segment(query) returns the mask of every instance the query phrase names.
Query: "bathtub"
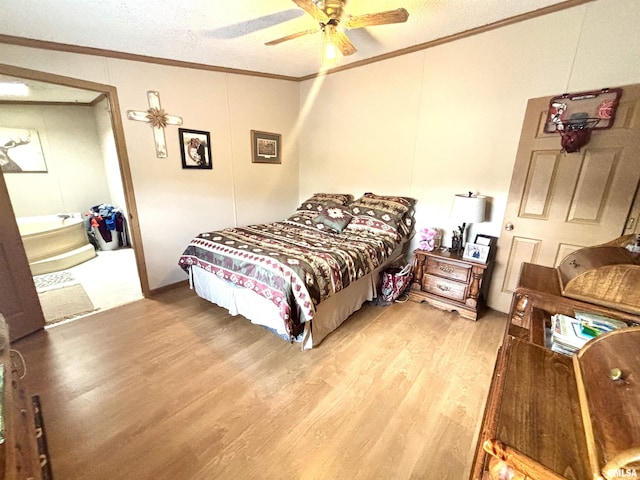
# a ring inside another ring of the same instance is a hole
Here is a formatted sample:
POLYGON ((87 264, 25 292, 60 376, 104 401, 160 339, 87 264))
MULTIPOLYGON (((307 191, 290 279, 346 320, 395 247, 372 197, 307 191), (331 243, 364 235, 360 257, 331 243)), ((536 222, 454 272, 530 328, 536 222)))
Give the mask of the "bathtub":
POLYGON ((84 262, 96 256, 95 249, 89 242, 83 221, 79 214, 74 214, 69 218, 65 218, 55 215, 17 218, 17 223, 30 267, 33 276, 66 269, 84 262))

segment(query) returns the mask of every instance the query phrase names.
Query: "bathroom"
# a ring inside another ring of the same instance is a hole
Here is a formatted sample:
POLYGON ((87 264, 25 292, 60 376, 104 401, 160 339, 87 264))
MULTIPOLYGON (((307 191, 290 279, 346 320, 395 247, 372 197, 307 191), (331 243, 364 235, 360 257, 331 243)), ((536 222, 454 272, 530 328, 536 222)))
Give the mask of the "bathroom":
MULTIPOLYGON (((0 155, 7 155, 24 168, 22 172, 2 170, 32 272, 36 280, 56 277, 55 272, 62 273, 58 277, 81 284, 93 305, 92 311, 99 311, 142 298, 142 294, 134 251, 131 247, 126 222, 126 205, 107 97, 100 93, 68 87, 55 86, 43 82, 25 81, 35 96, 28 101, 9 101, 0 95, 0 116, 3 120, 0 129, 0 155), (100 248, 96 249, 87 236, 85 216, 92 207, 101 204, 117 206, 119 217, 125 220, 109 241, 101 236, 97 229, 92 229, 100 248), (11 137, 19 146, 6 141, 7 136, 11 137)), ((14 77, 4 77, 0 81, 16 81, 14 77)))

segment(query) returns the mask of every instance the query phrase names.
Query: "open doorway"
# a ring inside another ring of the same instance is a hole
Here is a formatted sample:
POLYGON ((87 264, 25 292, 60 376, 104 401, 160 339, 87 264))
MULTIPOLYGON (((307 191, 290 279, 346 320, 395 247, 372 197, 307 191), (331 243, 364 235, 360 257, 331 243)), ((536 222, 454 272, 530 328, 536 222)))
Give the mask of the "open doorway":
MULTIPOLYGON (((17 225, 49 218, 66 228, 78 224, 75 240, 63 239, 61 245, 54 248, 52 257, 46 258, 45 251, 54 244, 53 235, 48 233, 34 246, 22 236, 22 244, 36 280, 44 280, 35 286, 45 292, 69 285, 80 285, 91 301, 94 312, 148 296, 148 283, 145 272, 134 198, 116 94, 114 87, 4 65, 0 65, 0 80, 7 82, 21 82, 30 87, 31 96, 26 98, 0 98, 2 117, 10 120, 10 126, 16 133, 18 142, 3 142, 3 147, 11 147, 23 140, 42 152, 42 160, 34 171, 20 171, 3 169, 4 184, 11 200, 13 219, 3 215, 0 222, 17 225), (114 242, 104 237, 85 245, 73 243, 83 235, 89 240, 103 230, 93 226, 86 214, 95 211, 95 217, 101 218, 94 208, 103 205, 113 207, 120 217, 120 228, 113 232, 114 242), (60 248, 70 250, 70 256, 59 252, 60 248), (54 260, 52 264, 42 265, 50 259, 54 260)), ((13 152, 6 148, 0 154, 12 161, 13 152)), ((27 228, 28 233, 38 228, 27 228)))

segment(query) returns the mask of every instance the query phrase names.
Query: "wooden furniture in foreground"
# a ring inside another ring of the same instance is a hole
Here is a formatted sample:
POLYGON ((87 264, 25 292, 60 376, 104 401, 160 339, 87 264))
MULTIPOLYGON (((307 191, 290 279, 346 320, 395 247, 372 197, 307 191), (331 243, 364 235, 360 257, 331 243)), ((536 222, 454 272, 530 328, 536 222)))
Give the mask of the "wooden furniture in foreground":
MULTIPOLYGON (((1 414, 3 425, 3 440, 0 444, 0 480, 37 480, 42 478, 36 438, 33 407, 31 403, 31 398, 27 395, 19 377, 19 373, 13 363, 10 354, 10 347, 8 341, 0 353, 0 367, 3 371, 4 378, 2 383, 1 414)), ((4 329, 5 318, 0 313, 0 326, 4 329)))
POLYGON ((572 358, 545 348, 545 326, 554 313, 574 316, 576 311, 590 312, 625 321, 632 326, 640 323, 640 317, 606 306, 592 304, 563 296, 557 269, 524 263, 522 267, 519 284, 515 292, 504 342, 499 351, 471 472, 471 479, 490 479, 489 468, 510 468, 519 475, 513 479, 563 479, 618 478, 640 472, 640 454, 640 357, 637 353, 640 342, 640 327, 619 330, 599 337, 589 343, 572 358), (614 381, 611 377, 615 368, 620 370, 622 377, 614 381))
POLYGON ((414 255, 413 279, 408 299, 418 302, 426 302, 438 308, 450 311, 457 311, 462 317, 473 320, 477 320, 480 310, 484 307, 483 280, 486 270, 491 266, 491 261, 486 264, 468 260, 454 252, 448 252, 415 250, 414 255))
POLYGON ((544 333, 545 325, 549 326, 549 318, 556 313, 572 316, 578 311, 587 311, 623 321, 629 324, 635 324, 640 322, 640 316, 620 310, 563 296, 558 274, 556 268, 527 263, 522 263, 518 287, 514 293, 509 317, 510 321, 507 334, 533 342, 540 345, 544 345, 544 333))
POLYGON ((618 310, 640 315, 640 296, 637 292, 640 288, 640 256, 620 246, 613 246, 603 245, 578 250, 568 255, 557 268, 563 296, 611 307, 618 310))

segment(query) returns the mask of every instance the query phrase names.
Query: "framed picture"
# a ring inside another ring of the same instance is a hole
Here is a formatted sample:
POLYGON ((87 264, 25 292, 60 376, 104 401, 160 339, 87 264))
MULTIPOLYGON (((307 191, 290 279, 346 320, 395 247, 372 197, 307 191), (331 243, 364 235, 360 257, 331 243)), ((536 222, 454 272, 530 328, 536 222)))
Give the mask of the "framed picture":
POLYGON ((252 163, 266 163, 281 164, 281 135, 279 134, 251 130, 252 154, 252 163))
POLYGON ((183 169, 212 169, 210 136, 209 132, 179 128, 179 134, 183 169))
POLYGON ((473 243, 469 242, 465 246, 463 258, 474 261, 479 262, 486 263, 489 257, 490 250, 490 246, 473 243))
POLYGON ((491 249, 494 249, 498 239, 497 237, 487 235, 483 234, 477 234, 474 242, 475 244, 484 245, 491 247, 491 249))
POLYGON ((1 168, 4 173, 46 173, 47 169, 39 137, 38 130, 9 128, 0 127, 0 164, 1 168))

